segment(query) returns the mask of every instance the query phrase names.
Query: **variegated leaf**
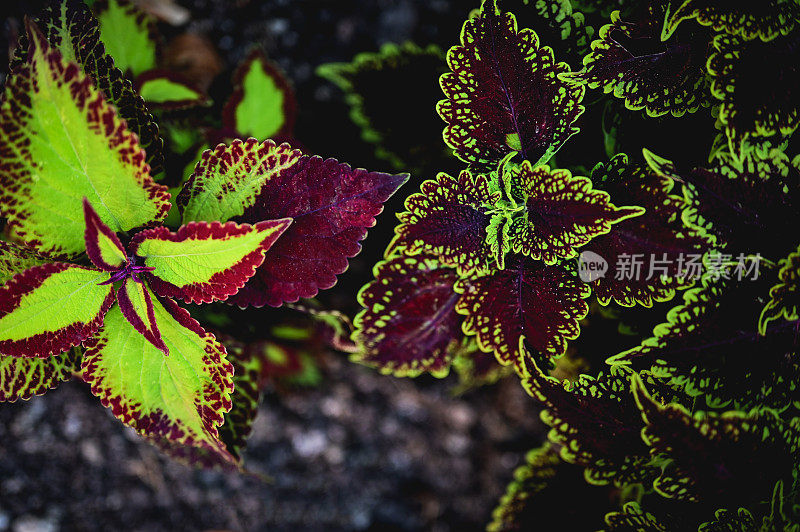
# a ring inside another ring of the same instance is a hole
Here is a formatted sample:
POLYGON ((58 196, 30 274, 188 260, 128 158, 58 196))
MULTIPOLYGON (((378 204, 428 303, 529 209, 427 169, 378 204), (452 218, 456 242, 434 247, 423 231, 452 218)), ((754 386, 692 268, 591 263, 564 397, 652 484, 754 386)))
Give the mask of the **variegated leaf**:
POLYGON ((156 38, 155 22, 144 12, 129 0, 101 0, 94 5, 100 25, 101 38, 109 54, 113 57, 117 67, 124 72, 130 72, 135 76, 152 69, 156 66, 156 38))
POLYGON ((560 266, 550 266, 520 255, 508 255, 505 270, 497 270, 487 274, 459 280, 454 289, 462 295, 456 306, 457 312, 466 316, 462 329, 469 335, 476 335, 479 347, 486 352, 493 352, 503 365, 514 363, 519 370, 523 355, 532 357, 541 368, 552 368, 551 358, 560 356, 566 351, 567 340, 576 338, 579 333, 579 320, 586 316, 589 307, 585 301, 592 291, 572 273, 560 266), (525 347, 525 354, 519 351, 525 347))
POLYGON ((87 256, 94 265, 101 270, 114 272, 119 269, 128 259, 125 249, 115 232, 102 222, 97 213, 85 197, 83 203, 84 218, 86 227, 84 237, 87 256))
POLYGON ((474 271, 485 272, 496 266, 502 268, 504 254, 507 247, 507 217, 499 206, 500 192, 492 192, 487 178, 482 175, 474 175, 465 169, 457 178, 442 173, 434 180, 425 181, 421 186, 421 192, 408 197, 405 203, 406 211, 398 215, 401 223, 395 229, 396 236, 390 245, 387 254, 395 250, 410 254, 425 253, 435 255, 443 264, 455 267, 461 276, 474 271))
POLYGON ((577 256, 576 248, 583 246, 595 237, 609 232, 614 224, 626 219, 642 215, 645 209, 639 207, 617 207, 612 204, 608 193, 592 189, 592 182, 586 177, 574 176, 566 169, 550 169, 547 165, 534 167, 527 160, 520 165, 506 164, 503 169, 503 181, 509 184, 512 198, 520 203, 521 211, 515 215, 508 230, 510 246, 514 252, 523 254, 551 265, 561 260, 577 256))
POLYGON ((459 297, 452 288, 458 277, 455 270, 444 266, 432 255, 420 254, 415 256, 390 258, 377 264, 374 269, 375 279, 362 288, 357 298, 364 308, 354 319, 356 330, 353 337, 362 350, 353 356, 353 360, 378 367, 382 372, 400 376, 416 376, 425 371, 440 377, 448 373, 451 360, 463 340, 460 317, 454 309, 459 297))
POLYGON ((80 344, 92 336, 101 328, 105 314, 114 302, 114 292, 111 286, 105 286, 98 284, 108 279, 109 274, 67 263, 48 263, 25 270, 16 275, 0 288, 0 356, 45 357, 60 353, 80 344))
POLYGON ((264 254, 291 224, 291 219, 260 221, 256 225, 212 222, 191 222, 172 232, 164 226, 143 231, 136 235, 130 245, 131 253, 141 258, 144 266, 153 270, 143 274, 148 283, 157 294, 166 297, 174 297, 196 303, 206 303, 225 300, 237 293, 254 274, 264 261, 264 254))
POLYGON ((447 124, 443 138, 458 158, 468 163, 475 171, 492 171, 507 154, 516 152, 536 165, 545 162, 578 130, 574 123, 582 112, 583 87, 572 87, 559 79, 560 75, 570 72, 569 65, 555 62, 552 49, 541 45, 536 33, 528 29, 519 30, 513 14, 500 12, 494 0, 484 0, 482 7, 467 20, 461 32, 461 44, 450 49, 446 57, 452 72, 442 75, 440 83, 447 99, 440 102, 436 109, 447 124))
POLYGON ((47 358, 27 358, 12 356, 0 355, 0 402, 13 402, 19 400, 26 400, 34 396, 43 394, 70 379, 80 370, 80 354, 74 349, 58 355, 53 355, 47 358))
POLYGON ((356 169, 332 159, 306 156, 286 144, 278 145, 269 140, 259 144, 254 138, 243 142, 237 139, 229 146, 222 145, 205 153, 177 199, 185 221, 212 220, 252 223, 281 218, 293 218, 293 224, 266 255, 264 263, 251 280, 230 302, 242 306, 280 306, 283 302, 295 302, 301 297, 313 297, 321 289, 328 289, 336 283, 336 276, 348 268, 348 259, 360 251, 360 242, 376 221, 375 217, 383 210, 383 204, 408 178, 407 174, 393 175, 356 169))
POLYGON ((677 7, 670 12, 664 24, 662 39, 666 40, 675 31, 682 21, 693 20, 704 26, 709 26, 718 32, 723 32, 733 35, 740 35, 747 40, 758 38, 764 41, 769 41, 780 35, 787 35, 796 27, 800 18, 800 6, 792 0, 762 0, 754 2, 721 2, 717 0, 684 0, 674 3, 677 7))
POLYGON ((800 263, 800 247, 779 262, 779 283, 772 287, 769 292, 770 299, 762 311, 759 318, 759 331, 765 335, 769 322, 783 318, 790 321, 800 320, 800 263))
POLYGON ((166 355, 170 354, 159 331, 156 321, 153 300, 154 296, 143 282, 136 280, 132 277, 128 277, 123 280, 116 297, 120 310, 130 324, 152 344, 166 355))
POLYGON ((223 422, 223 415, 230 410, 233 372, 224 348, 213 335, 203 330, 196 321, 169 299, 153 299, 155 321, 169 353, 168 357, 144 337, 123 315, 119 307, 115 306, 107 313, 103 330, 87 344, 82 364, 82 376, 104 405, 110 408, 114 415, 169 454, 188 460, 194 459, 229 466, 236 462, 219 438, 218 428, 223 422))
POLYGON ((0 212, 8 218, 8 228, 11 235, 48 253, 73 256, 83 251, 85 222, 82 213, 82 201, 85 196, 97 210, 99 217, 114 231, 123 231, 163 220, 170 206, 166 189, 153 181, 136 137, 76 64, 66 62, 58 50, 52 48, 44 36, 31 21, 27 25, 29 48, 26 61, 10 74, 0 109, 0 157, 3 161, 0 176, 0 212))

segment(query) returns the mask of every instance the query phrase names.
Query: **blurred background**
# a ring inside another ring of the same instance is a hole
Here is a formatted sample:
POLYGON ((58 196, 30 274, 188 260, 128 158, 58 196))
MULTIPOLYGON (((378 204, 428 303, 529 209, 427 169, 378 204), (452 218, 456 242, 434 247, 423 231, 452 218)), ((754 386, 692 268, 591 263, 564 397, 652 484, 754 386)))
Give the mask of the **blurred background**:
MULTIPOLYGON (((481 530, 489 522, 492 510, 526 451, 540 444, 544 433, 536 407, 515 378, 457 395, 458 377, 397 379, 349 362, 346 355, 323 349, 316 353, 313 374, 304 380, 269 385, 244 458, 253 476, 192 470, 167 459, 112 417, 81 382, 71 382, 32 401, 0 405, 0 531, 37 532, 61 530, 481 530)), ((232 73, 254 44, 261 47, 294 84, 298 103, 296 141, 306 152, 339 159, 371 170, 394 171, 386 161, 377 158, 351 120, 342 90, 314 73, 319 64, 350 61, 358 52, 377 52, 383 43, 437 44, 444 50, 456 43, 462 23, 477 1, 413 0, 312 1, 142 0, 142 7, 162 15, 158 27, 163 37, 163 61, 172 61, 205 82, 217 113, 231 90, 232 73)), ((355 314, 357 289, 371 278, 371 268, 389 241, 403 199, 434 175, 432 169, 415 169, 409 182, 391 201, 339 283, 320 297, 327 306, 355 314)), ((420 105, 417 94, 434 94, 424 123, 403 133, 440 140, 442 125, 434 111, 438 82, 437 77, 400 79, 386 90, 398 107, 420 105)), ((10 0, 0 10, 5 41, 12 50, 24 15, 36 16, 45 2, 10 0)), ((253 323, 273 323, 280 314, 270 310, 252 310, 245 317, 253 323)), ((3 80, 8 65, 3 57, 3 80)))

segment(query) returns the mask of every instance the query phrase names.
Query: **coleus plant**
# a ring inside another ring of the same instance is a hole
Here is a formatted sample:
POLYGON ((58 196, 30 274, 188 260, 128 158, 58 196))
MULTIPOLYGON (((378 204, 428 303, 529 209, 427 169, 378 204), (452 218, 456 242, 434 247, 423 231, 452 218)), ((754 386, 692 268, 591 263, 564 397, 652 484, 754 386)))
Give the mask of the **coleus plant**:
POLYGON ((364 308, 356 317, 353 339, 361 348, 352 359, 396 376, 447 375, 452 367, 498 376, 499 367, 511 367, 540 407, 550 440, 530 453, 494 513, 490 530, 524 530, 541 523, 544 514, 568 516, 575 529, 638 530, 797 530, 800 428, 797 354, 800 263, 796 230, 800 209, 800 156, 794 155, 792 134, 797 127, 799 8, 795 0, 751 3, 686 0, 630 2, 544 0, 506 3, 485 0, 464 24, 459 43, 447 52, 449 71, 439 78, 444 97, 436 109, 445 123, 444 140, 465 168, 459 172, 439 173, 408 198, 385 257, 358 296, 364 308), (612 343, 577 342, 591 306, 628 337, 612 343), (567 57, 576 50, 576 30, 592 25, 600 30, 578 64, 567 57), (608 113, 635 116, 644 126, 632 131, 627 119, 606 122, 608 113), (504 6, 512 6, 534 30, 521 28, 504 6), (548 20, 564 20, 562 33, 549 31, 548 20), (689 143, 704 156, 684 158, 689 143), (592 489, 577 485, 575 467, 592 489), (636 152, 620 153, 619 145, 637 146, 636 152), (646 149, 654 138, 663 154, 646 149), (488 353, 498 363, 486 366, 488 353))
POLYGON ((112 99, 106 99, 104 87, 131 89, 98 38, 98 23, 81 3, 69 2, 51 6, 37 23, 26 19, 26 33, 5 87, 0 112, 0 212, 6 221, 4 239, 0 244, 0 400, 11 401, 40 394, 75 375, 85 381, 115 416, 172 456, 200 465, 240 468, 242 439, 256 409, 238 407, 257 397, 269 356, 247 349, 230 351, 175 301, 198 304, 224 301, 240 306, 283 305, 334 285, 385 202, 408 177, 356 169, 335 160, 305 155, 285 144, 248 138, 207 151, 172 206, 170 192, 152 177, 147 156, 112 99), (163 224, 170 210, 178 210, 179 227, 174 231, 163 224))

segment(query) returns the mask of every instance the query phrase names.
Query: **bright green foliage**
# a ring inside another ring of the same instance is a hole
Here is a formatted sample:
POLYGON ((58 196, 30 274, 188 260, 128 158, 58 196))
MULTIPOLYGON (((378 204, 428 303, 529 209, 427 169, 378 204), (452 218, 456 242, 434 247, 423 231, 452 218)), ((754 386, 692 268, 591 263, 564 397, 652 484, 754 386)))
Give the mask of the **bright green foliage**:
POLYGON ((139 147, 136 136, 128 130, 115 111, 76 65, 65 62, 58 51, 52 49, 37 28, 30 25, 28 39, 33 44, 25 64, 8 80, 0 112, 0 153, 2 160, 0 211, 8 219, 11 236, 38 247, 42 252, 73 256, 84 250, 82 198, 86 197, 96 206, 101 219, 115 231, 126 231, 164 218, 169 208, 167 189, 158 185, 150 177, 144 153, 139 147))
POLYGON ((138 80, 139 92, 143 99, 154 106, 170 110, 183 109, 199 105, 210 103, 204 94, 183 81, 168 75, 160 75, 156 72, 151 75, 140 76, 138 80))
POLYGON ((664 524, 660 523, 656 517, 652 514, 644 511, 637 502, 628 502, 623 507, 622 511, 609 512, 605 517, 608 532, 636 530, 638 532, 666 532, 670 529, 664 524))
POLYGON ((101 38, 108 52, 114 59, 116 66, 124 72, 129 72, 136 76, 156 66, 156 45, 154 23, 148 16, 128 0, 104 0, 97 7, 101 38))

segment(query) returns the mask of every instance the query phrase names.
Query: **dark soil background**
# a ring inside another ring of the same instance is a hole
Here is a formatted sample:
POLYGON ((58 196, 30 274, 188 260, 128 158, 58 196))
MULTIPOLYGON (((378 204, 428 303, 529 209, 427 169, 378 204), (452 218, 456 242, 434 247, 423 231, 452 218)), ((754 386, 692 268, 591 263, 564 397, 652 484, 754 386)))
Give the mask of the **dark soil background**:
MULTIPOLYGON (((0 531, 37 532, 60 530, 476 530, 484 528, 494 507, 525 451, 539 444, 543 431, 534 402, 526 396, 516 378, 454 398, 455 378, 396 379, 348 362, 345 355, 329 353, 322 360, 323 383, 314 389, 266 393, 246 455, 246 465, 254 472, 271 476, 270 482, 241 475, 192 470, 166 459, 111 416, 80 382, 69 383, 43 397, 26 402, 0 405, 0 531)), ((475 3, 451 0, 271 1, 186 0, 179 2, 191 11, 193 21, 183 28, 163 28, 166 38, 187 30, 205 35, 217 48, 225 68, 211 88, 212 97, 229 90, 229 75, 253 43, 262 46, 295 83, 299 105, 297 137, 307 151, 377 170, 389 170, 360 139, 339 90, 313 73, 318 64, 350 60, 357 52, 377 50, 384 42, 438 43, 444 48, 456 42, 461 24, 475 3)), ((340 283, 325 296, 353 313, 356 289, 369 279, 369 271, 388 242, 400 202, 428 176, 413 176, 399 197, 393 200, 340 283)), ((3 2, 4 33, 12 35, 23 14, 35 15, 42 2, 3 2)), ((437 83, 433 80, 412 80, 409 91, 418 83, 437 83)))

